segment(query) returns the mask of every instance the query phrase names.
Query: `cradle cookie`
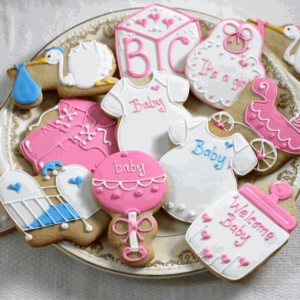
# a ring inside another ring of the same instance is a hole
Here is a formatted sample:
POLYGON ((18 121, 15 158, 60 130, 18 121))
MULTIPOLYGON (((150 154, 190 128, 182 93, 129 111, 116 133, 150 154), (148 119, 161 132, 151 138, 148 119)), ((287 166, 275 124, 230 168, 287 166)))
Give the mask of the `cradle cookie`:
POLYGON ((29 126, 26 133, 26 137, 20 144, 21 153, 32 163, 38 175, 47 161, 58 160, 62 160, 66 164, 78 164, 84 166, 92 173, 98 164, 107 156, 118 151, 117 141, 115 136, 116 126, 116 120, 111 118, 104 113, 99 104, 89 101, 77 99, 63 99, 54 107, 43 113, 40 117, 37 123, 29 126))
POLYGON ((116 63, 112 51, 105 45, 99 42, 93 40, 81 42, 67 51, 61 47, 55 46, 49 49, 45 49, 44 52, 39 55, 38 59, 32 62, 22 63, 19 67, 16 63, 14 67, 7 70, 7 74, 13 83, 12 97, 16 105, 25 109, 30 109, 36 107, 42 102, 43 96, 43 91, 50 90, 57 90, 60 97, 68 97, 105 94, 118 80, 112 77, 116 68, 116 63))
POLYGON ((188 54, 201 40, 201 33, 199 23, 197 19, 183 12, 161 4, 152 4, 140 10, 119 24, 115 29, 117 56, 119 70, 121 77, 136 78, 143 77, 150 73, 151 70, 164 71, 173 74, 184 76, 184 66, 185 60, 188 54))
POLYGON ((33 247, 42 247, 47 245, 65 240, 69 240, 81 246, 88 246, 106 232, 110 219, 104 211, 100 209, 95 200, 91 188, 92 174, 84 167, 76 164, 66 165, 58 161, 52 161, 45 164, 42 174, 32 177, 23 171, 18 170, 8 171, 3 174, 0 178, 0 203, 20 233, 28 244, 33 247))
MULTIPOLYGON (((149 154, 158 159, 172 147, 172 143, 168 139, 168 129, 171 123, 177 120, 192 118, 190 114, 182 105, 187 99, 189 92, 189 85, 186 79, 177 76, 162 72, 153 71, 153 75, 151 81, 142 86, 138 86, 133 83, 136 79, 131 81, 126 78, 121 79, 105 97, 101 103, 101 108, 111 116, 119 119, 117 137, 118 144, 120 151, 135 150, 139 150, 149 154)), ((139 82, 144 81, 144 79, 138 79, 139 82)))
POLYGON ((161 165, 152 157, 145 153, 138 151, 127 151, 113 154, 100 163, 93 175, 93 192, 103 208, 112 218, 108 232, 108 238, 115 250, 119 255, 122 263, 131 267, 145 267, 154 257, 154 251, 151 244, 157 233, 157 223, 153 216, 154 213, 158 211, 163 202, 167 187, 166 175, 161 165))
POLYGON ((270 78, 260 78, 249 84, 239 99, 234 105, 220 113, 216 113, 211 117, 211 121, 220 128, 226 131, 232 131, 241 133, 248 141, 257 155, 258 163, 254 170, 256 175, 266 175, 276 170, 280 167, 287 161, 300 155, 300 119, 299 114, 289 120, 275 109, 275 104, 277 93, 277 86, 270 78), (262 98, 259 101, 257 94, 262 98))
POLYGON ((238 191, 232 191, 228 192, 220 199, 211 204, 192 224, 189 228, 186 234, 186 241, 191 249, 207 269, 220 278, 228 282, 235 283, 245 280, 256 270, 265 263, 281 249, 285 245, 288 240, 290 232, 296 227, 297 223, 294 217, 288 212, 280 206, 279 200, 290 199, 283 202, 292 202, 294 207, 293 189, 289 184, 283 181, 274 182, 270 187, 270 195, 266 192, 248 183, 244 184, 238 191))
POLYGON ((224 109, 230 106, 236 101, 248 82, 259 77, 265 77, 265 70, 261 60, 261 56, 264 40, 264 23, 259 23, 256 27, 249 23, 241 23, 240 21, 232 19, 227 19, 219 23, 214 29, 207 39, 203 41, 192 50, 187 58, 185 66, 185 71, 186 77, 191 85, 191 89, 197 98, 210 105, 220 109, 224 109))
POLYGON ((160 162, 166 171, 169 186, 165 202, 163 206, 166 212, 175 218, 182 221, 191 223, 198 216, 214 201, 220 198, 226 192, 237 189, 237 184, 236 175, 243 176, 251 171, 257 163, 256 157, 249 144, 241 134, 226 133, 209 123, 207 118, 203 117, 196 117, 188 121, 182 120, 174 123, 170 126, 169 133, 170 137, 174 144, 179 146, 167 153, 161 158, 160 162))

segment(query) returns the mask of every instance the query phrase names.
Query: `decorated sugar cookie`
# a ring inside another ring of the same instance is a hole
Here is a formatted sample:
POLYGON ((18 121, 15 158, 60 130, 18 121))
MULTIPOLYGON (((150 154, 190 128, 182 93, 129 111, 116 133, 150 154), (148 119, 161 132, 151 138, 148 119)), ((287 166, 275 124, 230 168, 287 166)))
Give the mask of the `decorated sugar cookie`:
POLYGON ((122 22, 117 26, 115 31, 117 55, 119 70, 121 77, 136 78, 144 77, 152 70, 162 71, 183 76, 184 74, 184 64, 188 54, 201 40, 201 33, 198 20, 194 17, 173 8, 160 4, 151 4, 137 12, 122 22))
POLYGON ((135 150, 139 150, 145 152, 158 159, 172 147, 171 143, 168 139, 168 128, 174 121, 192 117, 189 113, 183 106, 179 105, 184 103, 188 96, 189 92, 189 84, 186 80, 175 75, 154 71, 152 80, 144 86, 137 86, 125 77, 119 81, 110 92, 106 95, 101 104, 101 108, 110 115, 114 117, 119 118, 117 138, 120 151, 135 150))
POLYGON ((238 132, 244 135, 251 145, 257 156, 258 163, 255 169, 257 175, 264 175, 273 172, 290 159, 300 155, 300 117, 297 115, 289 120, 276 110, 275 103, 277 95, 277 86, 270 78, 259 78, 253 82, 251 92, 251 83, 245 90, 238 101, 234 105, 223 112, 214 114, 210 120, 218 127, 224 130, 238 132), (258 94, 262 100, 258 100, 258 94))
POLYGON ((90 95, 105 94, 118 80, 112 77, 115 71, 116 67, 115 59, 111 50, 105 45, 99 42, 93 40, 81 42, 76 46, 67 51, 61 47, 55 46, 49 49, 45 49, 36 61, 21 64, 20 66, 15 63, 14 68, 7 69, 7 73, 13 84, 12 97, 15 104, 22 108, 28 109, 36 107, 42 102, 43 96, 42 91, 49 90, 56 90, 61 97, 69 97, 90 95))
POLYGON ((40 173, 47 161, 58 160, 62 160, 66 164, 79 164, 85 167, 92 173, 98 164, 106 157, 113 153, 117 152, 118 150, 115 134, 116 126, 116 121, 105 114, 102 110, 99 104, 84 100, 76 99, 65 99, 59 101, 58 105, 43 113, 37 123, 30 126, 27 131, 28 136, 20 143, 20 149, 25 158, 32 162, 37 173, 40 173))
POLYGON ((93 191, 104 210, 108 212, 113 219, 109 226, 108 239, 120 257, 121 262, 131 267, 142 267, 148 264, 154 258, 154 252, 151 244, 157 233, 157 222, 152 216, 161 206, 163 202, 167 187, 166 175, 161 165, 152 157, 140 151, 127 151, 113 154, 100 163, 93 176, 93 191))
POLYGON ((248 82, 256 78, 265 76, 265 70, 261 60, 261 56, 264 40, 264 23, 259 23, 256 27, 249 23, 244 23, 230 18, 219 23, 214 29, 207 39, 195 47, 190 53, 186 61, 185 72, 187 78, 196 97, 208 104, 220 109, 223 109, 230 106, 237 101, 239 96, 248 82))
POLYGON ((296 226, 296 222, 295 218, 279 205, 278 201, 289 198, 293 193, 292 187, 287 183, 283 181, 274 182, 270 187, 270 195, 268 195, 256 187, 248 183, 244 184, 238 191, 231 191, 226 193, 217 201, 213 202, 211 206, 204 211, 193 223, 189 228, 186 234, 186 240, 189 246, 208 270, 225 281, 236 283, 246 278, 275 254, 288 240, 289 234, 296 226))
POLYGON ((95 200, 91 188, 92 174, 82 166, 76 164, 65 166, 60 161, 52 161, 45 164, 42 174, 32 177, 25 172, 19 170, 7 171, 0 178, 0 202, 6 212, 28 244, 33 247, 41 247, 64 240, 70 240, 81 246, 87 246, 104 234, 107 228, 109 221, 109 217, 100 209, 95 200))
POLYGON ((160 162, 166 171, 169 186, 165 202, 163 206, 166 211, 173 217, 179 220, 190 223, 207 208, 210 204, 218 199, 227 192, 237 188, 237 184, 236 175, 241 176, 245 175, 251 171, 257 163, 257 159, 249 144, 241 134, 225 134, 219 129, 209 124, 208 119, 204 117, 196 117, 187 121, 183 120, 174 123, 170 126, 169 135, 173 143, 179 146, 167 153, 161 158, 160 162))

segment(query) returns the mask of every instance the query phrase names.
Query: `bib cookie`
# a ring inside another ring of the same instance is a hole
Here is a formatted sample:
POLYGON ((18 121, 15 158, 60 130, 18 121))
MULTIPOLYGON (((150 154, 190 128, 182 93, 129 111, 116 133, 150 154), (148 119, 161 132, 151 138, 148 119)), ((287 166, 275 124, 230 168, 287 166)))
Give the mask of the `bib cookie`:
POLYGON ((154 252, 151 244, 157 233, 157 223, 152 215, 159 210, 163 202, 167 187, 166 175, 161 165, 152 157, 140 151, 127 151, 113 154, 101 162, 94 173, 93 178, 93 192, 103 208, 106 211, 111 215, 113 219, 109 226, 108 239, 120 257, 122 263, 131 267, 142 267, 148 264, 154 258, 154 252))
POLYGON ((229 191, 237 189, 237 184, 235 174, 239 176, 243 176, 251 171, 257 163, 256 157, 249 144, 241 134, 232 134, 222 135, 222 131, 215 127, 214 134, 210 131, 208 119, 204 117, 196 117, 187 121, 183 120, 172 124, 169 130, 170 137, 174 144, 179 146, 164 155, 160 161, 167 174, 169 187, 163 208, 173 217, 179 220, 190 223, 208 207, 213 202, 229 191))
POLYGON ((82 166, 76 164, 65 166, 60 161, 53 161, 48 163, 44 166, 42 174, 32 177, 23 171, 17 170, 5 172, 0 178, 0 201, 6 212, 28 244, 33 247, 41 247, 64 240, 69 240, 81 246, 88 246, 106 232, 107 227, 110 219, 99 207, 95 201, 91 188, 92 175, 87 169, 82 166))
POLYGON ((288 240, 289 234, 296 226, 296 220, 285 210, 278 204, 278 200, 288 199, 293 193, 293 189, 289 184, 283 181, 274 182, 270 187, 270 195, 268 195, 256 187, 248 183, 244 184, 238 191, 231 191, 227 193, 219 200, 215 202, 198 217, 189 228, 186 234, 186 240, 189 246, 208 270, 224 280, 233 283, 239 282, 246 278, 280 250, 288 240))
POLYGON ((227 19, 219 23, 214 29, 207 39, 203 41, 192 50, 186 60, 185 73, 187 79, 191 85, 191 89, 197 98, 208 104, 220 109, 223 109, 230 106, 236 101, 243 90, 246 84, 256 78, 265 76, 265 70, 261 62, 261 56, 264 40, 264 25, 262 22, 256 27, 249 23, 241 23, 240 21, 232 19, 227 19))

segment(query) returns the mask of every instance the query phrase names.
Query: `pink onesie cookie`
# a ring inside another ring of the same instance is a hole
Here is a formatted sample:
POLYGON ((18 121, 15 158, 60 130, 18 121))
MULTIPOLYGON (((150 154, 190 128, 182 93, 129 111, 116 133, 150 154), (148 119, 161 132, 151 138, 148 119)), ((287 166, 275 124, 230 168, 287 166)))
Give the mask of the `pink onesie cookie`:
POLYGON ((109 226, 108 237, 110 242, 119 254, 122 262, 127 265, 133 267, 143 267, 152 260, 154 256, 154 252, 151 244, 157 233, 157 222, 152 216, 162 205, 167 188, 166 174, 160 163, 148 154, 138 151, 127 151, 113 154, 102 161, 93 174, 93 192, 103 208, 110 214, 113 219, 109 226))

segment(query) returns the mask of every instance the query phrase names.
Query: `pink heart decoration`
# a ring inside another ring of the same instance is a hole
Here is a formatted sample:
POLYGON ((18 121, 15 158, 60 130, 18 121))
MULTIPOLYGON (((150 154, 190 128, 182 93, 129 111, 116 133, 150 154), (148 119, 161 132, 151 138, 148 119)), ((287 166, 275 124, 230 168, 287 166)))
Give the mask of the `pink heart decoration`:
POLYGON ((233 197, 236 201, 239 197, 239 195, 237 195, 233 197))
POLYGON ((266 156, 261 154, 261 151, 260 150, 256 150, 256 155, 258 160, 261 161, 264 159, 265 159, 266 156))
POLYGON ((220 122, 220 120, 216 120, 215 124, 218 128, 223 129, 224 129, 225 125, 220 122))
POLYGON ((242 65, 243 68, 247 67, 249 63, 246 61, 242 59, 238 62, 242 65))
POLYGON ((203 222, 209 222, 212 220, 212 216, 211 218, 207 213, 204 213, 203 216, 203 222))
POLYGON ((222 257, 222 263, 228 263, 232 260, 225 254, 223 254, 222 257))
POLYGON ((250 264, 251 263, 247 260, 246 259, 245 257, 241 257, 240 260, 240 265, 238 267, 242 266, 246 266, 250 264))
POLYGON ((207 230, 203 230, 202 232, 202 236, 201 240, 205 239, 209 239, 211 236, 208 232, 207 230))
POLYGON ((163 21, 167 26, 168 30, 170 26, 174 23, 174 19, 172 18, 169 19, 165 18, 164 17, 163 21))
POLYGON ((158 91, 160 89, 160 85, 155 85, 157 86, 152 86, 151 89, 158 91))
POLYGON ((150 13, 149 17, 153 19, 155 22, 155 23, 160 19, 161 15, 159 13, 153 14, 155 13, 150 13))
POLYGON ((206 258, 210 258, 214 256, 210 251, 209 248, 205 248, 204 251, 204 253, 203 258, 208 257, 206 258))
POLYGON ((142 27, 146 27, 147 25, 148 20, 145 18, 141 19, 137 19, 136 23, 142 25, 144 26, 142 27))

